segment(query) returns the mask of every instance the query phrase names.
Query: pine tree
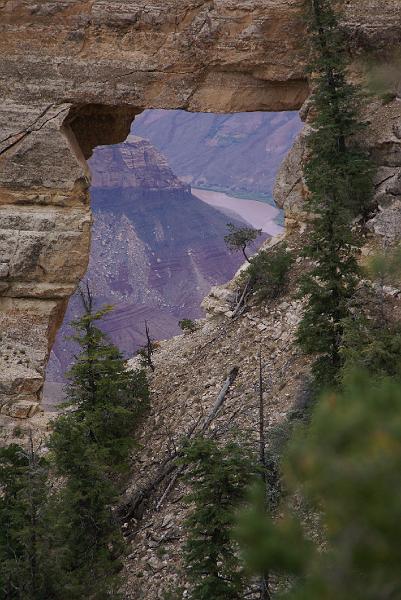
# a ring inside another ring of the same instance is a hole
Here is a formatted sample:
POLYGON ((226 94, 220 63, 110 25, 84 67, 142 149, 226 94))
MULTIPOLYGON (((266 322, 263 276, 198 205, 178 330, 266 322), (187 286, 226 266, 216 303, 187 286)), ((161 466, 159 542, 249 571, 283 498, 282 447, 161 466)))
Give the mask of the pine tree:
POLYGON ((121 474, 127 470, 129 453, 135 442, 134 433, 140 417, 147 406, 149 393, 144 373, 129 371, 125 361, 117 348, 109 342, 103 333, 95 324, 111 309, 107 308, 95 310, 89 289, 82 295, 85 311, 83 316, 72 323, 76 331, 74 338, 82 348, 69 374, 70 382, 67 393, 67 412, 56 419, 49 443, 57 474, 64 480, 53 506, 53 513, 57 528, 58 544, 62 558, 62 567, 65 575, 60 584, 62 600, 76 600, 86 597, 96 600, 109 600, 118 598, 120 558, 124 545, 119 525, 113 515, 112 507, 118 497, 121 474))
POLYGON ((227 247, 233 251, 241 251, 248 264, 250 261, 246 251, 248 246, 254 243, 261 234, 262 230, 249 227, 238 227, 231 223, 227 223, 227 227, 229 232, 224 238, 227 247))
POLYGON ((344 322, 344 345, 342 352, 344 363, 343 378, 357 369, 362 369, 374 376, 389 376, 394 377, 401 381, 401 324, 398 307, 398 302, 387 293, 395 283, 398 287, 401 276, 401 247, 396 246, 391 248, 387 247, 381 252, 373 254, 369 259, 365 270, 366 274, 372 281, 366 281, 359 288, 352 303, 352 313, 344 322))
POLYGON ((306 352, 320 354, 314 368, 317 385, 331 384, 342 364, 341 349, 343 337, 343 321, 349 314, 349 301, 354 294, 359 273, 358 263, 359 241, 352 228, 352 219, 359 214, 365 217, 368 210, 372 187, 372 166, 369 158, 358 146, 356 138, 364 126, 359 120, 360 96, 356 87, 347 82, 347 59, 345 43, 339 27, 337 17, 330 0, 312 0, 309 21, 314 59, 311 65, 314 92, 312 98, 312 130, 307 139, 308 156, 304 173, 309 192, 307 206, 313 217, 311 240, 305 251, 305 255, 312 260, 314 265, 301 284, 301 295, 308 297, 305 314, 298 331, 298 341, 306 352))
POLYGON ((244 282, 248 282, 252 290, 256 293, 256 297, 259 302, 263 302, 276 299, 285 293, 288 284, 289 272, 294 261, 292 254, 284 244, 269 251, 261 251, 251 258, 249 267, 243 273, 242 277, 244 282))
POLYGON ((242 600, 245 583, 245 576, 237 555, 237 546, 232 537, 231 531, 234 520, 234 512, 244 498, 246 488, 255 472, 254 462, 247 453, 242 450, 238 444, 230 443, 220 448, 214 441, 199 437, 186 449, 184 462, 189 468, 187 479, 191 486, 191 492, 186 500, 193 506, 186 522, 187 542, 184 551, 187 576, 192 585, 191 599, 196 600, 242 600))
POLYGON ((47 507, 47 500, 49 491, 47 482, 48 466, 46 460, 37 453, 30 438, 30 447, 26 449, 14 443, 0 450, 0 600, 43 600, 55 598, 52 588, 52 582, 56 569, 54 562, 49 560, 51 551, 47 507))
MULTIPOLYGON (((134 442, 132 434, 141 416, 148 406, 149 394, 145 373, 141 371, 132 371, 127 368, 127 364, 118 348, 109 342, 106 336, 96 324, 110 311, 112 307, 105 307, 98 310, 94 309, 92 296, 89 289, 85 293, 81 292, 85 313, 71 324, 77 333, 71 338, 79 344, 81 351, 68 375, 70 381, 67 390, 67 404, 72 410, 76 421, 84 423, 92 440, 103 453, 103 460, 115 470, 119 467, 123 469, 134 442)), ((58 430, 62 421, 61 419, 55 426, 53 444, 58 436, 58 430)), ((58 443, 63 443, 61 438, 58 443)))
POLYGON ((50 442, 50 447, 54 454, 55 464, 58 473, 66 480, 54 501, 52 514, 56 525, 57 540, 61 555, 63 576, 60 582, 60 599, 65 600, 78 600, 84 597, 88 597, 94 600, 109 600, 119 598, 118 592, 119 582, 118 574, 121 569, 121 557, 124 547, 120 526, 113 516, 112 507, 118 497, 119 488, 109 475, 108 456, 97 445, 91 437, 88 426, 72 417, 65 416, 58 419, 57 432, 50 442))

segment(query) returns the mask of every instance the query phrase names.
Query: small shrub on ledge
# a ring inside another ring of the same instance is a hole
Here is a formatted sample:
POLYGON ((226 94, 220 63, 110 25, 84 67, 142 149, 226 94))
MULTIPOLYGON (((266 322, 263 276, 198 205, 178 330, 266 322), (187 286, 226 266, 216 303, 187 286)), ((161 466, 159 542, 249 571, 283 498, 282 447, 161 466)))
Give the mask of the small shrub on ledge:
POLYGON ((190 319, 184 319, 179 321, 179 325, 181 329, 184 333, 194 333, 198 328, 196 322, 190 319))
POLYGON ((275 299, 281 296, 287 289, 289 271, 294 261, 293 255, 287 249, 286 244, 272 250, 265 250, 260 252, 250 260, 250 265, 244 274, 250 283, 250 287, 256 294, 257 300, 261 302, 267 300, 275 299))

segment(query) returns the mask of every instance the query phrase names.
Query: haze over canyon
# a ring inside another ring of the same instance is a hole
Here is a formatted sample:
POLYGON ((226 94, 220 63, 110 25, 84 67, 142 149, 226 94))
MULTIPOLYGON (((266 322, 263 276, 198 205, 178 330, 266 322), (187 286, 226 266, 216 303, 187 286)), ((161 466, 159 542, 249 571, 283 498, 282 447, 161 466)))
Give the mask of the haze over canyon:
MULTIPOLYGON (((123 144, 98 147, 89 162, 92 175, 91 202, 94 215, 90 259, 85 281, 89 282, 99 305, 112 304, 115 310, 105 321, 103 328, 127 356, 132 356, 145 341, 143 324, 148 321, 153 339, 165 339, 180 332, 178 321, 183 318, 197 319, 203 315, 200 305, 212 286, 229 280, 243 261, 240 254, 233 254, 226 247, 224 241, 228 222, 251 225, 264 230, 255 249, 267 236, 280 232, 280 211, 272 206, 271 193, 276 169, 300 128, 298 113, 243 113, 232 115, 203 114, 156 110, 143 112, 133 123, 131 134, 123 144)), ((60 399, 65 372, 73 359, 74 345, 64 339, 72 333, 68 323, 82 310, 77 292, 71 299, 63 325, 59 332, 50 357, 45 388, 45 402, 51 404, 60 399)))

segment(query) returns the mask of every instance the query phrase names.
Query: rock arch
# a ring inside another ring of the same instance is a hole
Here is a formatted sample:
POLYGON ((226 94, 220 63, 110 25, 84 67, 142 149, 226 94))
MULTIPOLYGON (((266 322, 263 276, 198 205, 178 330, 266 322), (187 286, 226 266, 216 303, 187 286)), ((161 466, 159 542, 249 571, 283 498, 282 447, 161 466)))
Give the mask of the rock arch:
MULTIPOLYGON (((120 142, 127 136, 132 118, 145 108, 179 108, 196 111, 229 112, 259 110, 294 110, 300 108, 309 93, 303 67, 306 48, 301 10, 304 0, 54 0, 3 0, 0 4, 0 75, 2 95, 0 110, 0 410, 3 415, 30 416, 37 410, 48 352, 69 298, 86 267, 88 257, 91 219, 88 199, 89 175, 85 160, 96 145, 120 142)), ((381 0, 347 0, 345 21, 354 49, 373 46, 377 49, 399 39, 401 28, 398 0, 388 0, 384 11, 381 0)))

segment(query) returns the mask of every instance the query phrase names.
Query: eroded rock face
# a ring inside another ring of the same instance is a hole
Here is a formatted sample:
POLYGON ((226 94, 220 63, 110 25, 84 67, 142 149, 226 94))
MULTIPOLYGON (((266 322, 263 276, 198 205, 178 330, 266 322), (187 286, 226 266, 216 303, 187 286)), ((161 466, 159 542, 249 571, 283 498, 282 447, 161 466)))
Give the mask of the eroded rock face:
MULTIPOLYGON (((22 375, 22 381, 41 378, 49 346, 69 296, 86 269, 89 248, 90 216, 88 201, 89 172, 85 160, 96 145, 116 143, 125 139, 133 117, 145 108, 181 108, 194 111, 297 110, 309 94, 304 72, 304 55, 307 48, 300 11, 303 0, 42 0, 3 0, 0 5, 0 87, 2 95, 0 107, 0 246, 1 332, 10 336, 12 346, 24 350, 29 358, 27 367, 34 375, 22 375)), ((379 51, 399 43, 401 28, 401 17, 398 0, 366 0, 349 0, 345 5, 344 24, 356 56, 365 49, 379 51)), ((17 412, 9 406, 20 397, 19 384, 7 383, 1 393, 2 412, 17 412)), ((11 367, 2 349, 0 372, 5 381, 19 381, 21 365, 11 367)), ((385 141, 382 146, 385 157, 399 156, 393 144, 385 141)), ((41 385, 29 390, 30 398, 39 399, 41 385)))
POLYGON ((133 135, 129 135, 125 143, 99 149, 90 162, 93 188, 114 189, 114 188, 123 189, 172 190, 184 190, 188 188, 175 175, 170 168, 164 155, 159 152, 148 141, 133 135))
MULTIPOLYGON (((401 234, 401 98, 396 97, 390 102, 385 102, 378 100, 373 100, 366 108, 363 119, 366 124, 366 128, 363 134, 363 143, 371 155, 376 166, 374 181, 374 193, 373 204, 378 209, 374 217, 369 221, 368 226, 373 234, 387 239, 391 243, 400 238, 401 234)), ((304 201, 307 194, 306 186, 302 174, 306 151, 305 140, 310 128, 306 114, 306 124, 281 166, 277 175, 274 191, 274 197, 277 205, 285 210, 287 231, 300 227, 307 217, 304 210, 304 201)))

